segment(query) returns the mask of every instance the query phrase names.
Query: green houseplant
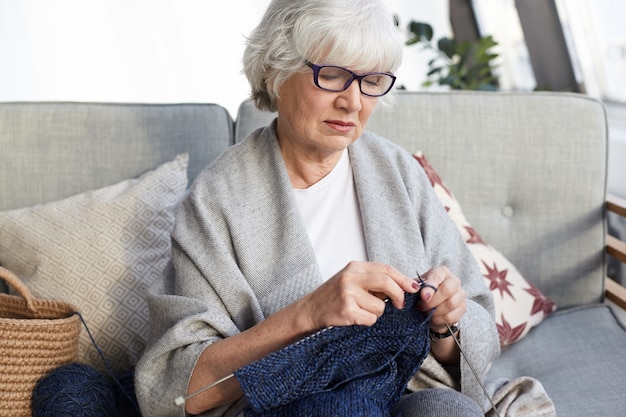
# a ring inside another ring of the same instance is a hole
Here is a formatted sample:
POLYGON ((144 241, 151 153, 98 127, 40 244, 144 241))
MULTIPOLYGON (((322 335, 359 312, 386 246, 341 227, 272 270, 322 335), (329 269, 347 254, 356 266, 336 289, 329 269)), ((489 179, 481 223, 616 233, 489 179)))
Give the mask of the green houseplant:
POLYGON ((492 70, 495 66, 493 61, 498 55, 490 51, 498 43, 490 36, 482 37, 476 41, 458 41, 452 38, 444 37, 439 39, 435 47, 432 42, 434 33, 431 25, 423 22, 411 21, 408 27, 411 36, 406 42, 407 46, 417 44, 437 54, 428 64, 429 68, 426 81, 422 85, 426 87, 436 84, 449 87, 458 90, 482 90, 493 91, 498 88, 497 78, 493 75, 492 70))

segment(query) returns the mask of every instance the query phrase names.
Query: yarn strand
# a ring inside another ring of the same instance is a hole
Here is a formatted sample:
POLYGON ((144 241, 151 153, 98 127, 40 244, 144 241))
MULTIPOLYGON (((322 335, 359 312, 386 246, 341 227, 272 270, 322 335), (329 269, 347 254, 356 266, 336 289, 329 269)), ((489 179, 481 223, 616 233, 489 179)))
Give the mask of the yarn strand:
POLYGON ((82 315, 78 312, 74 312, 79 318, 104 365, 106 372, 101 372, 88 365, 75 362, 56 368, 38 381, 32 393, 31 406, 33 417, 56 417, 60 416, 93 417, 137 417, 141 415, 134 393, 134 374, 132 370, 127 373, 116 376, 110 364, 95 339, 82 315))
POLYGON ((110 364, 106 358, 103 352, 96 342, 85 320, 80 312, 74 312, 80 319, 93 345, 97 351, 99 355, 102 360, 105 367, 109 373, 109 375, 117 386, 119 390, 133 406, 138 413, 140 413, 140 411, 136 400, 129 395, 125 387, 121 384, 119 380, 116 376, 110 364))

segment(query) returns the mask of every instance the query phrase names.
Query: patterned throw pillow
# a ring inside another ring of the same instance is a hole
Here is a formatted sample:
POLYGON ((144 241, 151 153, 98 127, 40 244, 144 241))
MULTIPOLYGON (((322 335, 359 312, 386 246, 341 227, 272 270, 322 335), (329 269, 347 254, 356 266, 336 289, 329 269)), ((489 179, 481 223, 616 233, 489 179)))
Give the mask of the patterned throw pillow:
POLYGON ((457 227, 475 258, 483 275, 485 282, 492 292, 495 304, 496 322, 502 348, 519 340, 527 334, 531 328, 537 325, 546 317, 556 309, 555 304, 536 287, 525 279, 517 269, 501 253, 485 242, 466 219, 458 202, 440 177, 428 162, 422 152, 418 151, 413 155, 425 171, 437 195, 457 227))
MULTIPOLYGON (((174 221, 174 213, 186 190, 188 156, 184 154, 137 178, 54 202, 0 213, 0 264, 18 275, 38 298, 66 301, 76 306, 84 318, 95 340, 115 372, 132 368, 142 354, 147 338, 148 310, 145 294, 148 287, 164 268, 170 254, 170 234, 174 221)), ((79 361, 104 370, 103 362, 84 329, 79 339, 79 361)))

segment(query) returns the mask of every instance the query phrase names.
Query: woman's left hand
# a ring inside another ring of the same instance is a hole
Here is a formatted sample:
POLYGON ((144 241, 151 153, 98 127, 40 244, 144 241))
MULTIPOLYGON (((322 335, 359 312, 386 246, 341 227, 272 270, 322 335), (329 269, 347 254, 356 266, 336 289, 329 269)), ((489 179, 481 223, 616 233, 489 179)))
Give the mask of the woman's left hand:
POLYGON ((418 309, 426 313, 435 308, 431 317, 431 323, 430 327, 431 331, 438 333, 445 333, 447 330, 446 323, 451 325, 460 321, 466 310, 466 293, 462 286, 459 278, 455 275, 445 266, 438 266, 431 269, 422 275, 423 280, 429 285, 423 287, 420 293, 421 300, 418 304, 418 309), (437 287, 437 292, 429 286, 437 287))

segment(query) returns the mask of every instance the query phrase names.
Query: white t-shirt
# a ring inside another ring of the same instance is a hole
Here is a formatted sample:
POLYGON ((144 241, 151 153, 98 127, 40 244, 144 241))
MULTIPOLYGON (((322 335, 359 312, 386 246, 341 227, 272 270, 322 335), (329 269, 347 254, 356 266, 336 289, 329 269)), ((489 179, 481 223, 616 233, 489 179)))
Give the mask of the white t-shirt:
POLYGON ((351 261, 367 261, 367 254, 361 217, 348 150, 344 150, 341 158, 332 171, 319 181, 306 189, 295 189, 295 196, 318 262, 324 280, 328 280, 351 261))

